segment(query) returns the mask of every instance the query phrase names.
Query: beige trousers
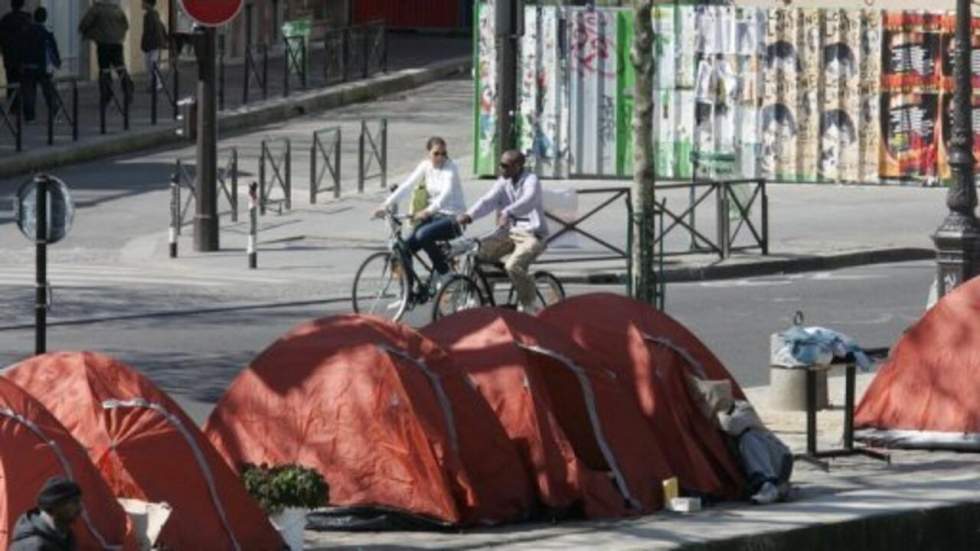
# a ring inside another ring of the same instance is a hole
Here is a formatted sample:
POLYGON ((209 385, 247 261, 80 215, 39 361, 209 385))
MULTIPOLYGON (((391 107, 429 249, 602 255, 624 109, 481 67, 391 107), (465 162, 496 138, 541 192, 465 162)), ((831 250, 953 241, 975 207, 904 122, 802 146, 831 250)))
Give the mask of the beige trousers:
POLYGON ((528 232, 520 230, 512 230, 507 234, 491 236, 481 241, 479 255, 481 259, 489 261, 498 261, 503 257, 509 255, 505 262, 505 269, 513 284, 521 304, 525 307, 533 307, 536 299, 536 286, 529 270, 530 265, 546 248, 544 242, 528 232))

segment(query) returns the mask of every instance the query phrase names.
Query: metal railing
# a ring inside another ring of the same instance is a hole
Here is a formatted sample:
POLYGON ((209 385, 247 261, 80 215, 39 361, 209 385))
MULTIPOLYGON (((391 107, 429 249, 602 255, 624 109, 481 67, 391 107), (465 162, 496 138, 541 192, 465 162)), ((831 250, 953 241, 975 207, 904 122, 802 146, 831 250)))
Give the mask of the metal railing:
POLYGON ((735 179, 727 180, 658 184, 656 190, 689 189, 689 200, 687 208, 681 212, 664 207, 664 215, 671 220, 658 237, 658 241, 663 240, 672 232, 679 229, 687 231, 691 237, 691 247, 685 250, 667 251, 664 255, 673 256, 706 253, 716 253, 722 260, 727 258, 734 252, 756 250, 767 256, 769 249, 768 200, 765 179, 735 179), (711 197, 715 197, 715 212, 716 230, 714 240, 703 231, 698 229, 694 213, 711 197), (750 244, 740 245, 735 244, 744 229, 751 238, 750 244), (739 198, 736 186, 751 186, 751 192, 747 197, 739 198), (752 208, 758 202, 760 206, 759 221, 752 220, 752 208), (733 219, 738 222, 733 230, 731 223, 733 219))
POLYGON ((358 191, 363 193, 365 181, 380 177, 380 187, 383 189, 387 187, 387 131, 388 123, 386 118, 377 120, 377 127, 372 133, 371 126, 367 120, 362 120, 359 139, 358 158, 358 191), (375 163, 377 167, 378 173, 372 173, 375 163))
POLYGON ((318 193, 332 191, 334 198, 339 198, 341 191, 341 152, 342 136, 340 127, 333 127, 319 130, 314 132, 310 153, 310 203, 315 205, 318 193), (329 175, 332 186, 323 188, 324 180, 329 175))
POLYGON ((280 214, 283 205, 286 209, 291 209, 291 143, 288 137, 266 139, 261 142, 261 150, 259 164, 259 202, 260 214, 265 214, 267 207, 271 204, 281 205, 279 210, 280 214), (277 186, 283 193, 283 199, 270 200, 270 195, 277 186), (277 150, 276 144, 280 146, 277 150))
POLYGON ((101 70, 99 76, 100 100, 100 134, 107 134, 107 110, 111 106, 122 116, 123 130, 129 131, 130 125, 130 105, 132 101, 133 83, 125 69, 121 68, 101 70), (113 83, 113 74, 117 75, 120 91, 124 97, 120 98, 113 83), (125 92, 127 87, 131 87, 129 93, 125 92))
POLYGON ((19 84, 11 84, 1 88, 5 96, 5 102, 0 109, 0 124, 9 131, 15 142, 15 148, 17 152, 22 151, 23 137, 23 102, 21 99, 21 92, 19 84))
POLYGON ((284 53, 283 96, 288 97, 290 93, 291 81, 294 76, 297 78, 302 88, 307 88, 307 50, 305 38, 301 36, 288 36, 283 38, 284 44, 284 53))
POLYGON ((65 77, 53 81, 51 98, 48 104, 47 135, 47 145, 54 145, 55 129, 59 121, 63 120, 71 130, 72 141, 78 141, 79 134, 78 103, 78 85, 76 77, 65 77), (70 85, 70 93, 71 105, 70 110, 64 101, 64 97, 61 92, 61 88, 70 85))
MULTIPOLYGON (((196 164, 196 157, 184 157, 176 159, 175 170, 172 180, 176 185, 173 191, 172 204, 171 208, 174 213, 176 234, 180 233, 190 207, 196 200, 198 186, 196 164), (189 194, 185 200, 181 200, 182 190, 186 190, 189 194)), ((228 203, 231 221, 238 222, 238 180, 239 172, 238 167, 239 155, 236 147, 218 148, 218 157, 217 184, 228 203), (222 156, 225 156, 223 165, 221 164, 222 156)))
MULTIPOLYGON (((633 269, 632 252, 634 239, 632 219, 634 214, 632 206, 631 189, 627 187, 609 187, 605 188, 587 188, 575 190, 578 196, 589 195, 604 195, 599 204, 570 221, 561 218, 546 210, 545 215, 549 222, 557 224, 560 229, 550 234, 544 244, 549 245, 561 238, 571 234, 584 237, 600 247, 595 254, 587 253, 583 255, 560 255, 560 253, 550 253, 536 260, 535 264, 566 264, 571 263, 621 261, 625 262, 627 294, 632 294, 633 269), (584 224, 599 212, 611 208, 622 198, 627 214, 626 219, 626 243, 622 247, 583 228, 584 224)), ((653 246, 656 252, 656 300, 658 308, 664 309, 666 287, 663 275, 664 257, 662 240, 654 240, 653 246)), ((656 235, 662 235, 664 228, 664 202, 657 204, 654 211, 655 231, 656 235)))
POLYGON ((152 65, 149 84, 151 97, 150 107, 151 111, 151 124, 156 125, 158 121, 158 107, 161 90, 172 111, 172 119, 177 120, 179 113, 178 107, 180 76, 176 58, 172 58, 168 64, 170 70, 162 71, 160 62, 156 62, 152 65))
POLYGON ((243 71, 242 104, 248 104, 250 100, 250 89, 253 82, 262 90, 262 99, 268 99, 268 83, 269 52, 267 44, 257 46, 246 46, 245 53, 243 71), (260 59, 261 65, 257 64, 260 59))
POLYGON ((348 81, 357 73, 362 78, 366 78, 378 72, 386 73, 388 69, 388 52, 387 29, 383 22, 373 22, 365 24, 327 31, 321 40, 324 50, 324 77, 327 83, 348 81))

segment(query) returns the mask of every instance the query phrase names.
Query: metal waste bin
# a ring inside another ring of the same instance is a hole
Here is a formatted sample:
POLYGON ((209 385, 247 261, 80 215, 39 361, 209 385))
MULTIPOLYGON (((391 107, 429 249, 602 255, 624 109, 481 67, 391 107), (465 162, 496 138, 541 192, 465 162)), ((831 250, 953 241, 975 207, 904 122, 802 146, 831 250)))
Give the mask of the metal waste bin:
POLYGON ((197 125, 198 121, 197 108, 197 102, 195 97, 189 96, 178 101, 178 119, 181 123, 180 127, 177 131, 178 135, 182 136, 191 141, 197 140, 197 125))

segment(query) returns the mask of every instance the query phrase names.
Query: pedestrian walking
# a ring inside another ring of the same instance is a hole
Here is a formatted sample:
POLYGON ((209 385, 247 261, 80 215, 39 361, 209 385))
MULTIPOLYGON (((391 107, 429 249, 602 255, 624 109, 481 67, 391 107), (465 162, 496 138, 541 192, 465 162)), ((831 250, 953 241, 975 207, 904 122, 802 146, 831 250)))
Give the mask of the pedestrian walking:
MULTIPOLYGON (((23 49, 19 45, 19 40, 22 34, 31 24, 31 16, 23 10, 25 0, 10 0, 11 10, 0 19, 0 53, 3 57, 3 64, 8 85, 21 83, 21 69, 23 49)), ((14 92, 8 88, 7 97, 11 98, 14 92)))
POLYGON ((78 546, 72 529, 72 525, 82 512, 82 505, 81 501, 82 491, 78 484, 60 476, 53 476, 45 482, 37 498, 37 507, 26 512, 19 517, 14 525, 9 551, 74 551, 78 546))
POLYGON ((53 34, 46 26, 48 14, 44 7, 38 7, 34 12, 34 22, 23 35, 21 42, 24 52, 21 78, 25 121, 29 123, 36 119, 36 97, 37 87, 40 86, 49 112, 54 109, 55 93, 53 81, 53 74, 61 65, 61 59, 56 40, 53 34))
POLYGON ((125 102, 129 105, 133 98, 133 83, 125 66, 123 44, 129 25, 125 14, 119 6, 117 0, 96 0, 84 15, 79 25, 79 30, 83 38, 96 43, 97 60, 100 73, 100 103, 102 107, 109 103, 112 93, 112 75, 116 74, 120 82, 125 102))
POLYGON ((159 80, 154 78, 155 70, 159 63, 161 51, 167 44, 167 31, 156 8, 156 0, 143 0, 144 13, 143 24, 143 33, 141 39, 141 50, 144 54, 146 71, 149 76, 148 83, 148 89, 152 89, 154 81, 158 90, 163 88, 163 83, 159 80))

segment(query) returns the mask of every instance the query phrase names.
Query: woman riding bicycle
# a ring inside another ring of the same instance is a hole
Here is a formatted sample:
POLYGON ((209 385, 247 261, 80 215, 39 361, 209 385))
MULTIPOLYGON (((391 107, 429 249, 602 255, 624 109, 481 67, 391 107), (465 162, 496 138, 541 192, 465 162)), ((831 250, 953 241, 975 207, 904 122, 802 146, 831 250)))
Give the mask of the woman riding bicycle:
MULTIPOLYGON (((460 235, 460 228, 455 216, 465 211, 465 202, 457 166, 448 156, 446 141, 439 137, 432 137, 426 142, 427 158, 421 161, 409 177, 405 179, 374 213, 374 217, 383 217, 388 208, 411 195, 412 201, 410 212, 415 226, 411 235, 406 242, 410 253, 406 257, 410 263, 412 255, 422 248, 432 262, 434 280, 437 285, 449 276, 449 265, 438 242, 452 239, 460 235)), ((407 273, 412 274, 412 270, 408 268, 407 273)))

